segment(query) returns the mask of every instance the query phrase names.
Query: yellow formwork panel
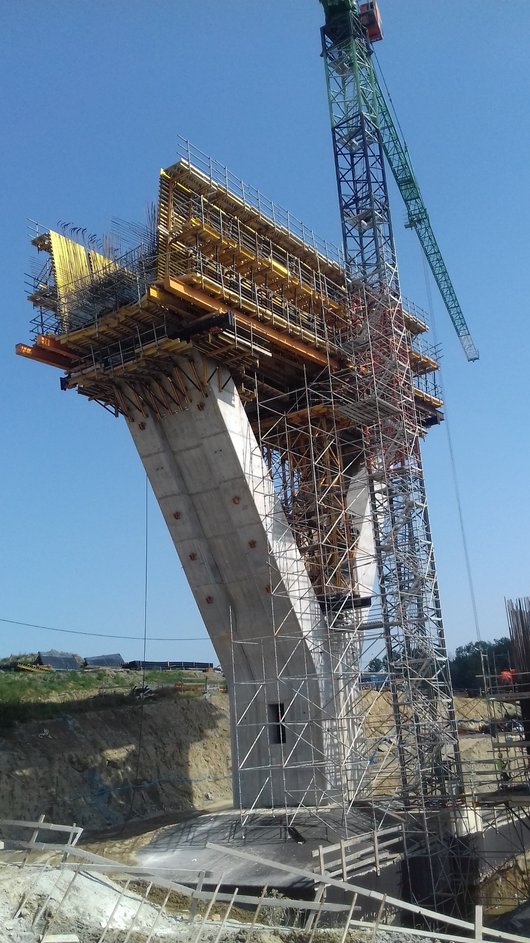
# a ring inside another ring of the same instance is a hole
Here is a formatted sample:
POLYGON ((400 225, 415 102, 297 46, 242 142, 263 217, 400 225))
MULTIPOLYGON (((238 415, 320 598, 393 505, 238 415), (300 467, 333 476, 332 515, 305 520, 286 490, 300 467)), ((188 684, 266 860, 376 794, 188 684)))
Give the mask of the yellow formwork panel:
POLYGON ((99 277, 110 272, 116 271, 119 267, 116 262, 92 249, 87 249, 84 245, 51 230, 49 234, 52 260, 56 284, 59 297, 68 289, 86 280, 99 277))
POLYGON ((82 244, 54 231, 49 231, 50 251, 59 305, 59 310, 63 328, 66 332, 69 326, 68 299, 68 294, 82 285, 118 269, 118 265, 112 260, 95 251, 87 248, 82 244))
POLYGON ((49 235, 55 280, 59 297, 63 294, 66 288, 90 275, 87 250, 84 246, 58 233, 50 231, 49 235))
POLYGON ((90 268, 93 275, 97 277, 110 272, 115 271, 120 267, 115 262, 108 258, 93 250, 88 250, 87 254, 88 256, 90 268))

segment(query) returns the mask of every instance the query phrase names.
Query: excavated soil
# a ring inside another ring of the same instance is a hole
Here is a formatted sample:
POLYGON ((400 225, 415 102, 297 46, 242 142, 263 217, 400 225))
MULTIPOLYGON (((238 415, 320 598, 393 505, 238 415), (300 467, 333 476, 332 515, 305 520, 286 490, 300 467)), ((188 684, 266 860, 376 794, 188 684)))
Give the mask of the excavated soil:
MULTIPOLYGON (((212 809, 226 806, 231 800, 231 772, 228 697, 222 694, 189 698, 175 694, 137 704, 64 715, 44 722, 29 721, 4 732, 0 739, 0 817, 32 820, 45 813, 47 820, 62 823, 76 822, 94 834, 133 820, 158 819, 154 824, 161 825, 195 809, 212 809)), ((366 691, 364 707, 368 716, 367 723, 383 735, 392 729, 391 700, 386 692, 366 691)), ((485 700, 456 697, 457 718, 473 731, 489 718, 485 700)), ((475 735, 461 738, 465 759, 486 759, 491 756, 491 742, 488 736, 475 735)))
POLYGON ((231 786, 228 700, 226 695, 190 698, 175 695, 128 706, 70 715, 66 713, 57 719, 19 724, 0 737, 0 818, 33 820, 43 813, 48 821, 77 824, 96 832, 132 819, 146 819, 170 813, 208 807, 231 799, 231 786))
MULTIPOLYGON (((225 694, 191 698, 174 694, 137 704, 68 714, 43 722, 32 721, 17 725, 0 737, 0 818, 34 820, 44 813, 48 821, 79 824, 85 829, 84 848, 130 864, 137 862, 137 853, 161 828, 203 810, 214 811, 231 805, 231 783, 228 699, 225 694)), ((22 898, 32 903, 31 894, 37 895, 35 908, 48 899, 46 921, 53 931, 76 932, 81 943, 96 943, 106 920, 102 909, 115 906, 116 889, 105 876, 78 875, 77 890, 56 920, 54 914, 64 896, 54 871, 48 876, 54 887, 45 888, 45 878, 15 867, 0 869, 0 921, 6 940, 12 943, 37 943, 41 936, 32 924, 32 910, 13 917, 22 898)), ((468 734, 460 740, 465 759, 491 759, 491 738, 477 732, 489 718, 487 701, 457 697, 456 702, 457 718, 468 734)), ((251 931, 236 919, 219 934, 214 913, 202 932, 205 943, 238 943, 243 938, 250 943, 295 943, 292 933, 259 927, 251 931)), ((393 723, 389 693, 366 691, 363 706, 372 737, 391 735, 393 723)), ((159 923, 153 939, 175 938, 188 943, 196 938, 197 928, 187 924, 187 914, 171 911, 159 923)), ((389 934, 381 930, 349 933, 348 940, 392 941, 389 934)), ((139 910, 132 885, 119 916, 127 921, 139 910)), ((142 934, 156 920, 156 911, 146 904, 142 910, 142 934)), ((318 939, 336 943, 342 934, 319 930, 318 939)), ((109 943, 122 938, 123 930, 108 933, 109 943)), ((506 879, 511 886, 514 876, 507 871, 506 879)), ((70 880, 69 872, 61 880, 70 880)))

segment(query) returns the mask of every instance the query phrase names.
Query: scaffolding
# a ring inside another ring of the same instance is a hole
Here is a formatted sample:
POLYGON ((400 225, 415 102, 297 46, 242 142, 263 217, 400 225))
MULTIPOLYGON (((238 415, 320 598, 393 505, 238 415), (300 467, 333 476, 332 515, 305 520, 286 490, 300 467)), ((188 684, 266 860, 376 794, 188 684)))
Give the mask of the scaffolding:
POLYGON ((482 655, 482 682, 489 709, 489 729, 492 740, 492 747, 501 785, 504 791, 523 802, 527 796, 530 803, 530 599, 526 597, 516 600, 506 600, 506 609, 510 641, 509 649, 499 662, 499 656, 494 657, 492 665, 487 655, 482 655))
POLYGON ((332 810, 334 825, 345 837, 359 828, 353 811, 365 809, 370 827, 387 828, 404 812, 409 816, 408 849, 431 874, 429 896, 439 905, 452 899, 454 889, 444 857, 446 817, 461 797, 461 772, 419 445, 428 427, 440 421, 442 404, 436 384, 437 352, 425 343, 426 321, 422 313, 402 303, 398 291, 383 295, 373 279, 346 273, 341 255, 291 216, 184 141, 179 161, 161 173, 157 232, 147 229, 138 248, 108 247, 96 254, 93 246, 56 233, 38 233, 33 244, 51 259, 33 278, 30 299, 39 310, 34 346, 21 345, 18 352, 65 369, 61 387, 78 391, 133 421, 188 409, 187 383, 204 390, 213 364, 229 369, 251 426, 263 470, 254 492, 266 509, 266 526, 276 543, 269 570, 270 630, 262 640, 240 627, 232 629, 232 702, 238 794, 248 793, 245 783, 260 783, 241 812, 242 825, 259 812, 265 796, 280 794, 289 828, 307 812, 321 818, 332 810), (286 601, 295 588, 305 627, 301 636, 289 634, 286 601), (304 573, 291 572, 291 587, 278 575, 292 567, 293 536, 304 573), (295 790, 288 775, 303 763, 304 774, 295 790), (253 663, 253 681, 237 673, 246 659, 253 663), (267 704, 257 719, 254 706, 267 704), (284 546, 285 567, 277 566, 284 546))
MULTIPOLYGON (((433 563, 418 445, 421 427, 415 403, 429 422, 442 402, 414 387, 410 371, 412 362, 424 379, 437 365, 431 356, 414 352, 410 325, 417 325, 397 302, 394 316, 399 319, 402 374, 396 375, 386 322, 377 335, 377 318, 364 316, 372 302, 366 284, 345 285, 344 272, 320 253, 300 243, 263 215, 261 199, 253 207, 246 197, 249 188, 238 186, 238 206, 223 186, 227 175, 211 161, 201 166, 195 153, 167 171, 161 186, 162 227, 168 233, 160 253, 159 277, 179 277, 261 316, 267 310, 274 323, 326 353, 318 367, 281 360, 267 364, 263 350, 249 386, 255 390, 247 410, 280 501, 278 506, 293 532, 322 611, 323 626, 309 643, 310 667, 323 702, 308 704, 309 715, 318 715, 325 747, 314 760, 315 776, 311 789, 291 799, 291 808, 340 804, 346 820, 352 803, 378 794, 393 802, 399 783, 402 800, 412 806, 451 791, 453 737, 450 693, 438 602, 432 587, 419 598, 410 564, 422 552, 427 578, 433 583, 433 563), (388 668, 372 699, 387 701, 389 684, 394 707, 393 750, 373 730, 368 734, 362 678, 362 665, 378 657, 388 668), (388 584, 393 572, 383 560, 384 544, 406 541, 402 557, 408 564, 409 636, 403 640, 404 593, 391 595, 388 584), (376 435, 384 436, 387 480, 375 465, 365 474, 365 455, 381 454, 371 441, 376 435), (398 427, 413 430, 412 456, 403 461, 396 417, 398 427), (394 521, 390 529, 380 509, 387 504, 391 478, 394 521), (426 607, 435 629, 435 639, 424 632, 426 607), (383 369, 374 376, 374 363, 383 358, 383 369), (378 563, 380 587, 372 591, 378 563), (382 529, 373 537, 374 518, 382 529), (406 502, 413 492, 413 512, 406 502)), ((261 685, 276 683, 281 715, 254 733, 297 743, 304 733, 297 724, 288 738, 290 706, 282 695, 282 679, 290 672, 277 651, 275 678, 262 677, 261 685)), ((283 628, 275 623, 276 586, 270 585, 271 615, 275 640, 283 628)), ((296 759, 296 750, 285 748, 279 764, 284 772, 296 759)), ((248 695, 236 725, 246 724, 248 695)), ((247 754, 239 759, 241 777, 251 761, 247 754)), ((267 660, 256 653, 253 659, 264 666, 267 660)))
POLYGON ((479 812, 485 828, 491 829, 494 835, 502 836, 500 846, 482 854, 482 867, 484 887, 480 892, 481 901, 492 914, 508 910, 528 899, 530 892, 530 855, 528 850, 530 795, 530 727, 528 721, 530 702, 530 599, 506 600, 506 609, 510 640, 509 650, 501 654, 481 653, 482 669, 481 692, 487 703, 488 720, 479 728, 489 744, 488 757, 462 762, 469 803, 479 812))

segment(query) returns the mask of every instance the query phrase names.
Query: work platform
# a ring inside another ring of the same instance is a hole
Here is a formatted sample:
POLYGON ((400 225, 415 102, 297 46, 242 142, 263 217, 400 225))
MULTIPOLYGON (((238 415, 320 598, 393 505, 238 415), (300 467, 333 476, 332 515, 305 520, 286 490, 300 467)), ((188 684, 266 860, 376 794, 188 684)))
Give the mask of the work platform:
MULTIPOLYGON (((176 359, 192 348, 228 367, 239 379, 242 395, 254 398, 254 369, 269 396, 280 396, 288 416, 292 391, 317 378, 320 370, 344 371, 356 389, 356 423, 373 419, 373 408, 367 403, 367 415, 363 414, 363 358, 358 354, 367 343, 362 331, 363 285, 353 286, 353 298, 357 292, 357 315, 352 309, 352 288, 339 261, 323 255, 318 242, 307 243, 183 160, 161 173, 158 233, 146 233, 146 244, 125 253, 118 261, 105 258, 100 252, 53 231, 37 235, 32 242, 51 257, 29 298, 40 309, 34 345, 18 345, 18 354, 67 370, 63 385, 109 405, 129 418, 138 408, 156 409, 159 394, 163 411, 182 408, 176 359), (173 370, 177 373, 170 396, 156 379, 173 370), (133 396, 123 390, 124 382, 133 390, 133 396)), ((428 328, 418 315, 402 308, 403 324, 409 334, 411 367, 418 379, 415 394, 419 417, 427 425, 439 419, 441 404, 432 375, 437 367, 434 353, 420 338, 428 328)), ((397 392, 389 390, 388 410, 397 392)))

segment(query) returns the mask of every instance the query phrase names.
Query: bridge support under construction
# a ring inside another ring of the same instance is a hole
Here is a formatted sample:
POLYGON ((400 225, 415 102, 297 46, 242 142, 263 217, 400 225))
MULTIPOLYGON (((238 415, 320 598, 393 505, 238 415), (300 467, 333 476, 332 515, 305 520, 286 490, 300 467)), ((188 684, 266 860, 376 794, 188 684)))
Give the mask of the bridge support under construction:
POLYGON ((36 309, 33 343, 18 345, 19 354, 62 369, 61 389, 74 389, 126 419, 228 682, 232 715, 234 795, 244 821, 262 808, 282 809, 288 826, 330 810, 346 838, 360 808, 381 827, 402 812, 412 824, 407 833, 411 852, 419 837, 436 902, 451 901, 453 889, 446 859, 447 814, 461 801, 461 768, 419 449, 427 429, 442 418, 436 379, 437 357, 424 341, 428 325, 412 306, 396 302, 389 336, 372 288, 347 276, 340 254, 286 212, 187 145, 179 162, 161 172, 157 225, 121 227, 122 246, 79 241, 66 232, 38 231, 32 243, 47 259, 35 274, 30 299, 36 309))
POLYGON ((345 745, 355 741, 356 728, 350 711, 340 719, 342 729, 336 730, 343 693, 336 685, 337 662, 348 654, 342 638, 330 639, 319 602, 230 372, 195 353, 176 362, 188 408, 157 419, 140 414, 128 425, 163 513, 189 583, 221 663, 231 691, 235 798, 244 808, 310 805, 320 807, 336 803, 348 786, 353 796, 355 784, 341 781, 351 770, 345 745))

